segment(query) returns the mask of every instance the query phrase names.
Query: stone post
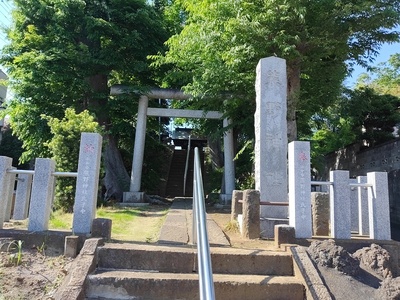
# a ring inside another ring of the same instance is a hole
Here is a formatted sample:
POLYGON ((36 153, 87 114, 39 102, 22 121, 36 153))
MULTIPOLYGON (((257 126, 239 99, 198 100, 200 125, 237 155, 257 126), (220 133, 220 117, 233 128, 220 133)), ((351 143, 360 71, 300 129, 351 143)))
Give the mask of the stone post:
POLYGON ((78 170, 74 208, 73 225, 73 232, 78 234, 82 233, 87 234, 91 232, 92 222, 95 217, 98 193, 98 186, 100 166, 102 143, 102 138, 100 134, 96 133, 82 133, 81 136, 79 157, 78 170))
MULTIPOLYGON (((8 183, 6 184, 8 188, 6 191, 5 195, 5 199, 7 204, 6 209, 4 221, 8 222, 9 221, 10 221, 12 210, 12 205, 14 194, 14 189, 16 177, 16 174, 14 173, 10 173, 8 177, 8 183)), ((16 169, 17 168, 11 167, 10 170, 12 169, 16 169)))
POLYGON ((372 184, 372 187, 368 189, 369 222, 369 227, 370 235, 371 239, 382 240, 391 240, 390 217, 389 199, 388 186, 388 180, 386 172, 371 172, 367 174, 367 180, 369 184, 372 184))
POLYGON ((334 171, 330 171, 330 181, 334 183, 330 187, 330 213, 331 235, 332 238, 343 239, 351 239, 351 224, 350 201, 349 172, 349 171, 339 170, 334 171))
POLYGON ((288 155, 289 161, 289 225, 295 229, 295 238, 312 238, 312 226, 311 203, 311 183, 310 160, 310 146, 309 142, 303 142, 295 141, 290 143, 289 144, 289 151, 288 155))
POLYGON ((47 158, 37 158, 35 161, 35 173, 33 177, 33 181, 29 213, 29 218, 28 231, 43 231, 48 230, 48 224, 52 206, 54 194, 55 177, 52 175, 55 170, 55 161, 47 158))
POLYGON ((144 156, 145 139, 146 135, 147 112, 149 99, 146 95, 141 95, 139 99, 139 104, 138 109, 136 129, 134 147, 134 151, 133 155, 131 176, 130 187, 130 191, 124 193, 123 198, 123 202, 143 202, 143 193, 140 194, 142 169, 144 156))
POLYGON ((312 210, 313 230, 313 234, 317 236, 329 236, 329 229, 330 207, 329 194, 321 192, 312 192, 311 195, 312 210))
POLYGON ((13 217, 14 220, 25 220, 28 216, 29 201, 31 193, 33 174, 18 174, 18 178, 17 185, 15 203, 13 217))
MULTIPOLYGON (((351 231, 354 232, 358 232, 359 226, 358 202, 359 187, 351 187, 350 190, 350 201, 351 227, 351 231)), ((353 184, 357 183, 357 179, 349 179, 349 184, 353 184)))
POLYGON ((243 194, 243 219, 242 232, 242 236, 251 239, 255 239, 260 238, 260 194, 258 190, 245 190, 243 194))
POLYGON ((3 156, 0 156, 0 229, 4 228, 3 227, 3 224, 5 220, 8 202, 7 204, 7 198, 6 196, 8 192, 9 188, 8 186, 10 179, 11 174, 6 171, 12 167, 12 158, 7 157, 3 156))
MULTIPOLYGON (((362 235, 369 235, 369 222, 368 195, 368 188, 366 187, 360 187, 358 190, 358 209, 359 217, 358 215, 359 223, 359 234, 362 235)), ((357 178, 357 182, 360 183, 366 184, 367 182, 367 176, 358 176, 357 178)))
POLYGON ((239 213, 240 214, 242 214, 242 203, 239 202, 239 200, 243 200, 243 191, 239 190, 234 190, 232 195, 231 212, 231 220, 233 221, 237 221, 239 213))
MULTIPOLYGON (((223 204, 228 204, 232 199, 232 194, 235 187, 235 177, 234 158, 235 154, 234 153, 234 149, 233 132, 231 128, 224 133, 224 172, 225 190, 225 194, 221 195, 221 199, 223 202, 223 204)), ((223 119, 223 126, 224 128, 229 126, 231 122, 227 119, 223 119)))
MULTIPOLYGON (((260 191, 260 197, 261 201, 281 202, 287 202, 288 179, 287 178, 287 123, 286 119, 287 111, 287 93, 286 60, 275 57, 268 57, 260 60, 257 66, 256 87, 255 136, 255 189, 260 191)), ((261 206, 261 218, 278 218, 285 219, 289 216, 287 207, 278 206, 261 206)), ((270 232, 265 234, 267 236, 273 236, 273 225, 270 232)))

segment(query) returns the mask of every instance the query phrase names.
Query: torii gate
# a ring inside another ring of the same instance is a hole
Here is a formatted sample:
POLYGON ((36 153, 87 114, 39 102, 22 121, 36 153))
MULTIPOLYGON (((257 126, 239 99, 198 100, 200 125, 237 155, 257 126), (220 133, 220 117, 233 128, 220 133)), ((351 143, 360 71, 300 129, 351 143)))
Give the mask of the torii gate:
MULTIPOLYGON (((143 202, 144 198, 144 193, 140 191, 141 187, 141 180, 145 141, 147 116, 166 117, 177 118, 175 117, 190 118, 222 119, 223 114, 217 111, 188 110, 178 109, 154 108, 148 107, 149 99, 163 99, 186 100, 192 96, 185 94, 179 90, 157 88, 153 88, 147 93, 141 95, 139 101, 133 158, 129 192, 124 192, 123 197, 123 202, 143 202)), ((230 128, 224 135, 224 171, 225 193, 220 195, 221 200, 226 204, 231 200, 233 191, 235 187, 234 152, 233 133, 230 128)), ((110 95, 119 95, 132 91, 129 87, 120 85, 111 86, 110 95)), ((229 126, 230 120, 224 117, 223 122, 224 128, 229 126)))

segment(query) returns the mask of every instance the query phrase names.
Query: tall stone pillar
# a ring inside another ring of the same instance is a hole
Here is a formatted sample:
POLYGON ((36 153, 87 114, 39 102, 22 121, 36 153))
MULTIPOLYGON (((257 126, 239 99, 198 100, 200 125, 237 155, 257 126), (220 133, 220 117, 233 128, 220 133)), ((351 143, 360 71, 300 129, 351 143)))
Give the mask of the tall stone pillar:
POLYGON ((147 115, 148 103, 149 100, 147 96, 143 95, 140 96, 138 110, 134 148, 130 186, 130 191, 124 193, 123 198, 123 202, 143 202, 143 193, 140 192, 143 161, 144 155, 144 151, 146 132, 147 115))
MULTIPOLYGON (((256 87, 255 137, 255 188, 260 191, 260 200, 274 202, 288 202, 287 154, 287 123, 286 119, 287 111, 287 89, 286 60, 275 57, 269 57, 260 60, 257 66, 256 87)), ((287 207, 279 206, 261 206, 260 213, 262 218, 270 218, 285 219, 289 216, 287 207)), ((273 232, 265 234, 267 236, 273 236, 273 232)))

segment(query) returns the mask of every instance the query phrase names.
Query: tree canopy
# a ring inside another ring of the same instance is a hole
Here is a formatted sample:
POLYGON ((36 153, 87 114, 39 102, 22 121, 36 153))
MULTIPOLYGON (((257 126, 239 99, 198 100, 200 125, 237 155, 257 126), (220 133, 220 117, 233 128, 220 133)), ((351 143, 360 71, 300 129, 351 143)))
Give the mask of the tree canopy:
POLYGON ((61 119, 66 109, 71 107, 80 112, 87 109, 96 116, 97 122, 103 127, 107 143, 105 163, 109 194, 120 198, 123 190, 130 181, 117 147, 121 144, 125 146, 127 135, 131 139, 134 133, 133 126, 137 104, 132 97, 121 97, 117 99, 109 96, 109 85, 116 83, 130 84, 143 87, 152 84, 154 75, 147 62, 147 55, 162 51, 164 43, 168 36, 161 14, 143 0, 15 0, 15 9, 13 13, 13 23, 7 34, 11 44, 2 49, 0 63, 6 67, 15 96, 8 107, 13 131, 22 141, 25 150, 22 160, 27 160, 42 156, 49 157, 50 153, 45 144, 53 137, 46 120, 39 116, 43 115, 61 119))
POLYGON ((391 55, 388 61, 384 63, 381 63, 377 66, 371 69, 371 73, 372 77, 367 74, 362 74, 358 80, 357 85, 362 87, 363 86, 367 86, 373 89, 382 94, 389 94, 400 98, 400 52, 395 54, 391 55))
POLYGON ((238 1, 231 0, 211 1, 206 0, 190 1, 183 0, 179 2, 187 15, 182 32, 170 38, 167 43, 168 50, 165 56, 161 55, 156 58, 155 65, 171 65, 169 74, 165 79, 165 84, 173 85, 179 82, 185 81, 185 91, 206 101, 196 102, 196 106, 206 109, 218 109, 225 112, 234 122, 234 126, 252 137, 253 128, 255 68, 259 59, 270 56, 278 56, 287 60, 288 78, 288 119, 289 141, 297 138, 297 121, 302 132, 307 131, 308 120, 313 114, 333 101, 340 94, 340 85, 354 63, 365 65, 372 61, 382 43, 399 40, 399 34, 392 29, 400 22, 400 4, 398 0, 380 1, 329 1, 325 0, 309 1, 299 0, 295 1, 277 0, 238 1))

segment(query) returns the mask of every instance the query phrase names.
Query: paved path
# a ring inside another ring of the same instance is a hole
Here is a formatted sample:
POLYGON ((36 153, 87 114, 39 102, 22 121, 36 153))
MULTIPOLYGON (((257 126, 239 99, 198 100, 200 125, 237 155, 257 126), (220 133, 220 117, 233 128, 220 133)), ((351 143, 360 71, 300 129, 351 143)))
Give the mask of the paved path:
MULTIPOLYGON (((163 226, 161 230, 160 237, 158 243, 161 244, 173 244, 178 245, 193 244, 192 229, 192 225, 193 221, 192 216, 192 198, 175 198, 170 208, 163 226)), ((207 214, 207 228, 209 240, 211 246, 231 246, 225 235, 216 223, 207 214)))

